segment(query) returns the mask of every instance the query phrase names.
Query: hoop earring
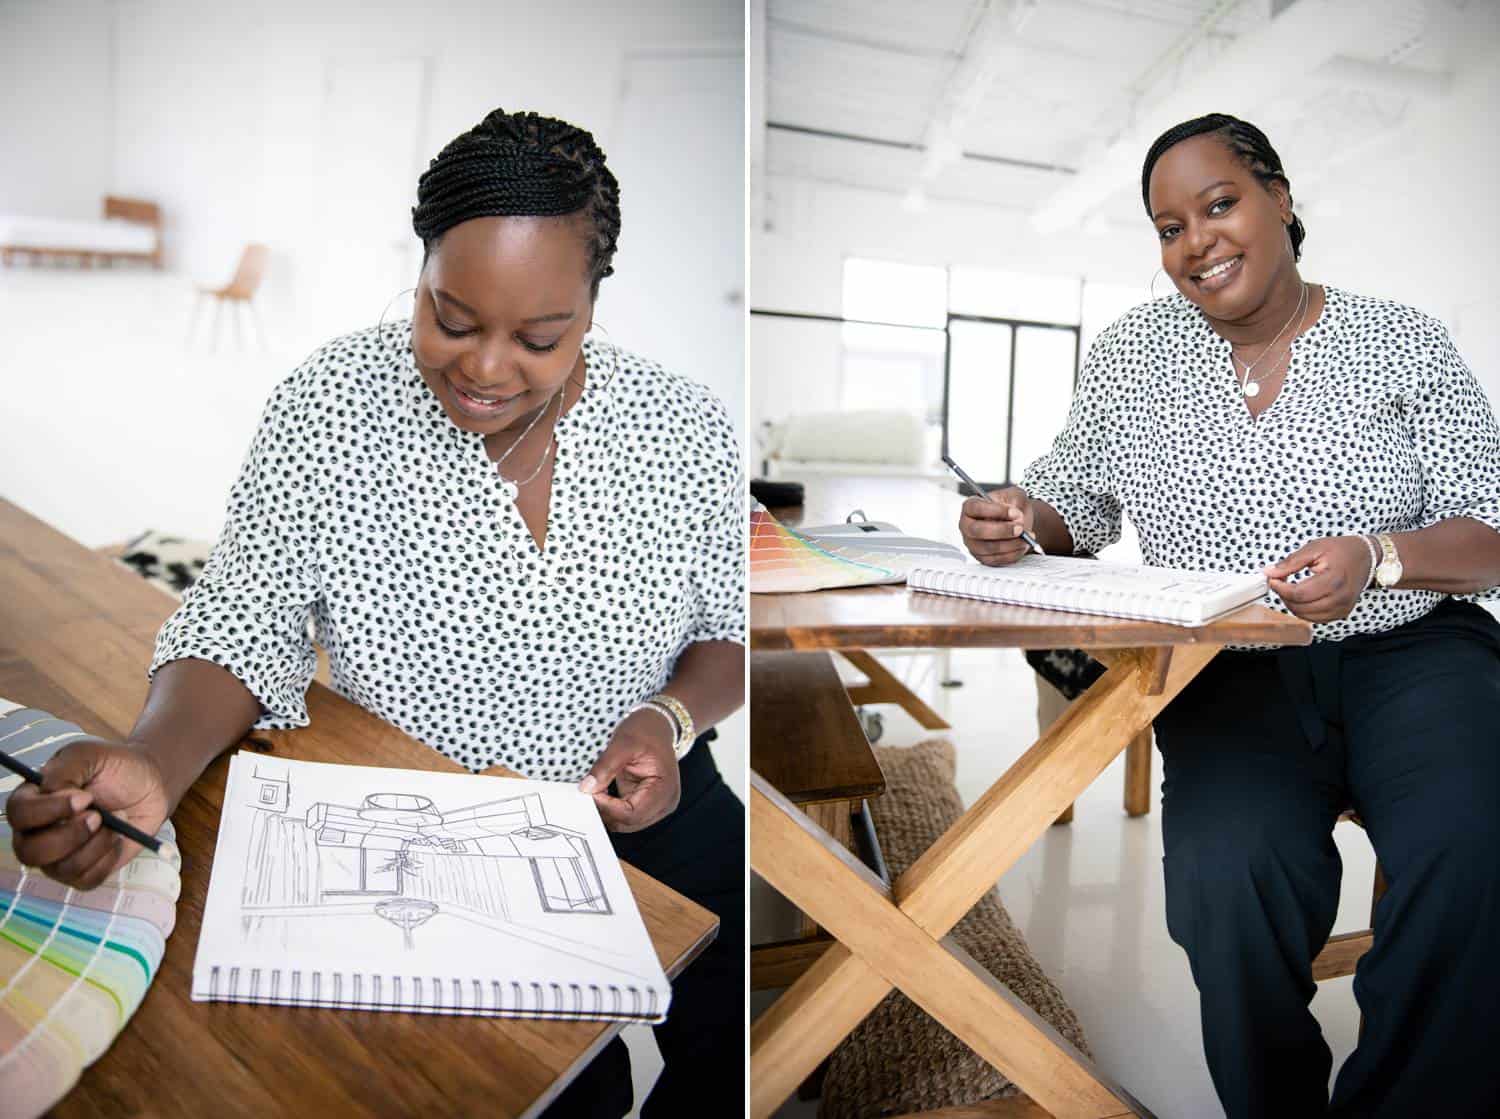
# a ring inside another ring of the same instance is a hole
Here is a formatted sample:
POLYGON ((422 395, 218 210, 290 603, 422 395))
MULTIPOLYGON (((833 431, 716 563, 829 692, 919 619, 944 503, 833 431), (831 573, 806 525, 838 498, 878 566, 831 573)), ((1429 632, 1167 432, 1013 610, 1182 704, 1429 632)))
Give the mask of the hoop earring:
POLYGON ((1150 297, 1153 299, 1157 298, 1154 288, 1158 276, 1165 276, 1164 269, 1159 267, 1153 275, 1149 287, 1150 297))
POLYGON ((417 288, 413 287, 399 292, 389 300, 383 309, 377 324, 377 342, 384 352, 391 352, 386 344, 384 324, 385 316, 396 299, 410 292, 415 292, 417 288))
POLYGON ((591 324, 591 329, 604 330, 611 352, 612 360, 610 377, 602 384, 595 387, 599 389, 607 389, 613 382, 619 371, 619 351, 617 345, 608 337, 609 331, 596 321, 591 324))

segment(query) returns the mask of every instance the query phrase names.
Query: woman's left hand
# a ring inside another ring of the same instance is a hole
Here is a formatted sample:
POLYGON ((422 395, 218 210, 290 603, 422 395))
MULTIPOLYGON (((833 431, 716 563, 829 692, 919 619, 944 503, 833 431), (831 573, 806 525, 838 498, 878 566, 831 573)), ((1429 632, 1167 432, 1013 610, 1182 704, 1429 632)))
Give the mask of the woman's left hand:
POLYGON ((1367 585, 1372 571, 1368 544, 1359 535, 1315 539, 1264 570, 1270 587, 1294 615, 1313 622, 1329 622, 1347 617, 1367 585), (1311 574, 1295 583, 1288 582, 1289 576, 1304 568, 1310 568, 1311 574))
POLYGON ((631 713, 617 727, 609 743, 580 785, 580 790, 592 795, 607 829, 619 832, 639 831, 663 819, 676 809, 680 798, 680 779, 671 730, 666 719, 655 712, 647 710, 631 713), (609 795, 610 782, 615 782, 619 797, 609 795))

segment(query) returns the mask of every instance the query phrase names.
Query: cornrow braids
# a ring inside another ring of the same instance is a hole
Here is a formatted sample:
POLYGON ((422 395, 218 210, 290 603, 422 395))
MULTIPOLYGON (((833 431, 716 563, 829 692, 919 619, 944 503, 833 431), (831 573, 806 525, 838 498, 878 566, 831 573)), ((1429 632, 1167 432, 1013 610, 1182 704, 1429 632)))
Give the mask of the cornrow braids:
POLYGON ((424 244, 424 260, 448 229, 466 220, 487 216, 560 216, 580 213, 588 224, 589 272, 594 297, 603 278, 613 274, 612 260, 620 235, 619 187, 591 133, 565 122, 531 112, 509 113, 497 108, 475 127, 454 139, 433 159, 418 181, 417 204, 412 211, 413 229, 424 244))
MULTIPOLYGON (((1202 134, 1215 134, 1265 187, 1274 181, 1281 183, 1291 203, 1291 188, 1279 156, 1264 133, 1255 125, 1226 114, 1213 113, 1181 123, 1167 130, 1151 145, 1144 162, 1141 181, 1143 201, 1148 217, 1151 213, 1149 198, 1149 182, 1152 171, 1162 154, 1183 140, 1202 134)), ((1300 249, 1307 233, 1302 223, 1293 211, 1289 232, 1295 260, 1300 260, 1300 249)))

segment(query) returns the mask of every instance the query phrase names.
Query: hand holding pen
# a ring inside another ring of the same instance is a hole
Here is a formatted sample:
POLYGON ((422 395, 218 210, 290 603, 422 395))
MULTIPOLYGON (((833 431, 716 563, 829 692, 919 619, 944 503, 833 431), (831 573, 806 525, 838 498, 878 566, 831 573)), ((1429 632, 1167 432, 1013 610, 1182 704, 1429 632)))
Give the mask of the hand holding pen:
POLYGON ((977 560, 989 566, 1003 566, 1014 562, 1029 552, 1046 555, 1034 536, 1035 510, 1029 497, 1021 487, 1008 484, 988 494, 947 455, 942 459, 973 495, 964 503, 959 525, 966 547, 977 560))

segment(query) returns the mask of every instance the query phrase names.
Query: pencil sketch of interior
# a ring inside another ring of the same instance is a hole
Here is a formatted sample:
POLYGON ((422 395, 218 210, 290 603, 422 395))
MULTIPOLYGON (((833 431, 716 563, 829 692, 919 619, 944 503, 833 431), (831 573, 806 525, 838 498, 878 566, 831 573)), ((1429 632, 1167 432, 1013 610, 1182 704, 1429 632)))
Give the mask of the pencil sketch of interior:
POLYGON ((541 796, 529 794, 443 811, 427 796, 370 791, 356 807, 325 802, 312 803, 304 813, 293 812, 289 779, 257 768, 248 797, 254 815, 241 905, 242 927, 248 943, 275 940, 287 935, 286 918, 341 916, 375 918, 401 929, 403 946, 413 948, 415 929, 441 914, 518 935, 526 926, 551 915, 610 914, 612 910, 587 839, 580 833, 548 821, 541 796))

